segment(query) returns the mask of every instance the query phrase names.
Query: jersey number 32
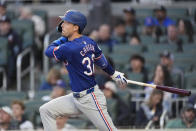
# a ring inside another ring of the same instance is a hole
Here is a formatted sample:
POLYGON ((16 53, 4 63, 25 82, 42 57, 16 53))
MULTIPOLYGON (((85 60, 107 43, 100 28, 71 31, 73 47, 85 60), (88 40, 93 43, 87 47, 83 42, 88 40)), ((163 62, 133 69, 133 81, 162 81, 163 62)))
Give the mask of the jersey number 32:
POLYGON ((84 71, 84 75, 85 74, 89 76, 93 75, 94 71, 94 57, 95 57, 93 53, 91 57, 92 58, 86 57, 84 57, 82 61, 83 66, 86 62, 87 64, 87 69, 90 71, 84 71), (92 62, 91 63, 91 61, 92 61, 92 62))

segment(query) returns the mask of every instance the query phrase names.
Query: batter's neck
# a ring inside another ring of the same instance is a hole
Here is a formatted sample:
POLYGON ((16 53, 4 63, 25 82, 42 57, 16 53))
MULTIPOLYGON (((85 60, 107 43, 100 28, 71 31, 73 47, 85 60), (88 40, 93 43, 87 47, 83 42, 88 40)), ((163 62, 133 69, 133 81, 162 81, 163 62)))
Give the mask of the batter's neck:
POLYGON ((68 38, 69 41, 71 41, 82 36, 81 34, 74 32, 76 33, 74 33, 69 37, 68 38))

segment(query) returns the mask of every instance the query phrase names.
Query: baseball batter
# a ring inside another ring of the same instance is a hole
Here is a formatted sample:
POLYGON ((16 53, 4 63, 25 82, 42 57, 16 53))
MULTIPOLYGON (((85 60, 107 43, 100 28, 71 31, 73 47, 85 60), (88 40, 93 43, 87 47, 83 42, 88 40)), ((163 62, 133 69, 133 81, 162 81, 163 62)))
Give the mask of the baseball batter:
POLYGON ((45 52, 46 56, 50 58, 54 58, 58 61, 64 62, 67 69, 69 73, 71 89, 73 93, 55 99, 45 104, 40 107, 40 111, 41 117, 45 131, 56 131, 56 118, 60 116, 70 115, 74 115, 82 113, 86 115, 100 131, 112 131, 117 130, 114 125, 107 111, 106 99, 104 95, 97 85, 95 81, 94 72, 94 63, 100 67, 111 76, 112 79, 117 82, 118 85, 123 88, 127 86, 127 81, 123 73, 114 70, 111 66, 107 61, 101 50, 93 40, 88 37, 81 34, 85 27, 87 23, 86 17, 78 11, 70 10, 65 13, 65 15, 60 17, 62 21, 59 25, 57 30, 61 32, 62 36, 49 45, 45 52))

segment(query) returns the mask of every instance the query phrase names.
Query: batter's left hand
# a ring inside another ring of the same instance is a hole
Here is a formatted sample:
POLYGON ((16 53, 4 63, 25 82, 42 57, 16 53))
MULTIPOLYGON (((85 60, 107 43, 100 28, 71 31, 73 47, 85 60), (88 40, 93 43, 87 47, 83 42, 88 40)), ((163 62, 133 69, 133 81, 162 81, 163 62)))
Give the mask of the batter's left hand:
POLYGON ((123 73, 116 71, 115 71, 113 75, 111 77, 118 85, 119 86, 122 88, 125 88, 127 85, 127 81, 125 77, 124 78, 124 73, 123 73))

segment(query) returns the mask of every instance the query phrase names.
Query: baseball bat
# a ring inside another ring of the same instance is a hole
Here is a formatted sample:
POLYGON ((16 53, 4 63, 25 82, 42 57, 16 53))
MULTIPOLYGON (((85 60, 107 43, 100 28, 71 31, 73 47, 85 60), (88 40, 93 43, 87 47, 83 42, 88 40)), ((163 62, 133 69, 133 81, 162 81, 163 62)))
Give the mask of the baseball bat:
POLYGON ((142 86, 149 87, 157 89, 168 92, 177 94, 185 96, 190 96, 191 95, 191 91, 186 90, 182 89, 174 88, 175 87, 162 86, 150 84, 145 83, 131 80, 127 80, 128 83, 133 84, 139 85, 142 86))

